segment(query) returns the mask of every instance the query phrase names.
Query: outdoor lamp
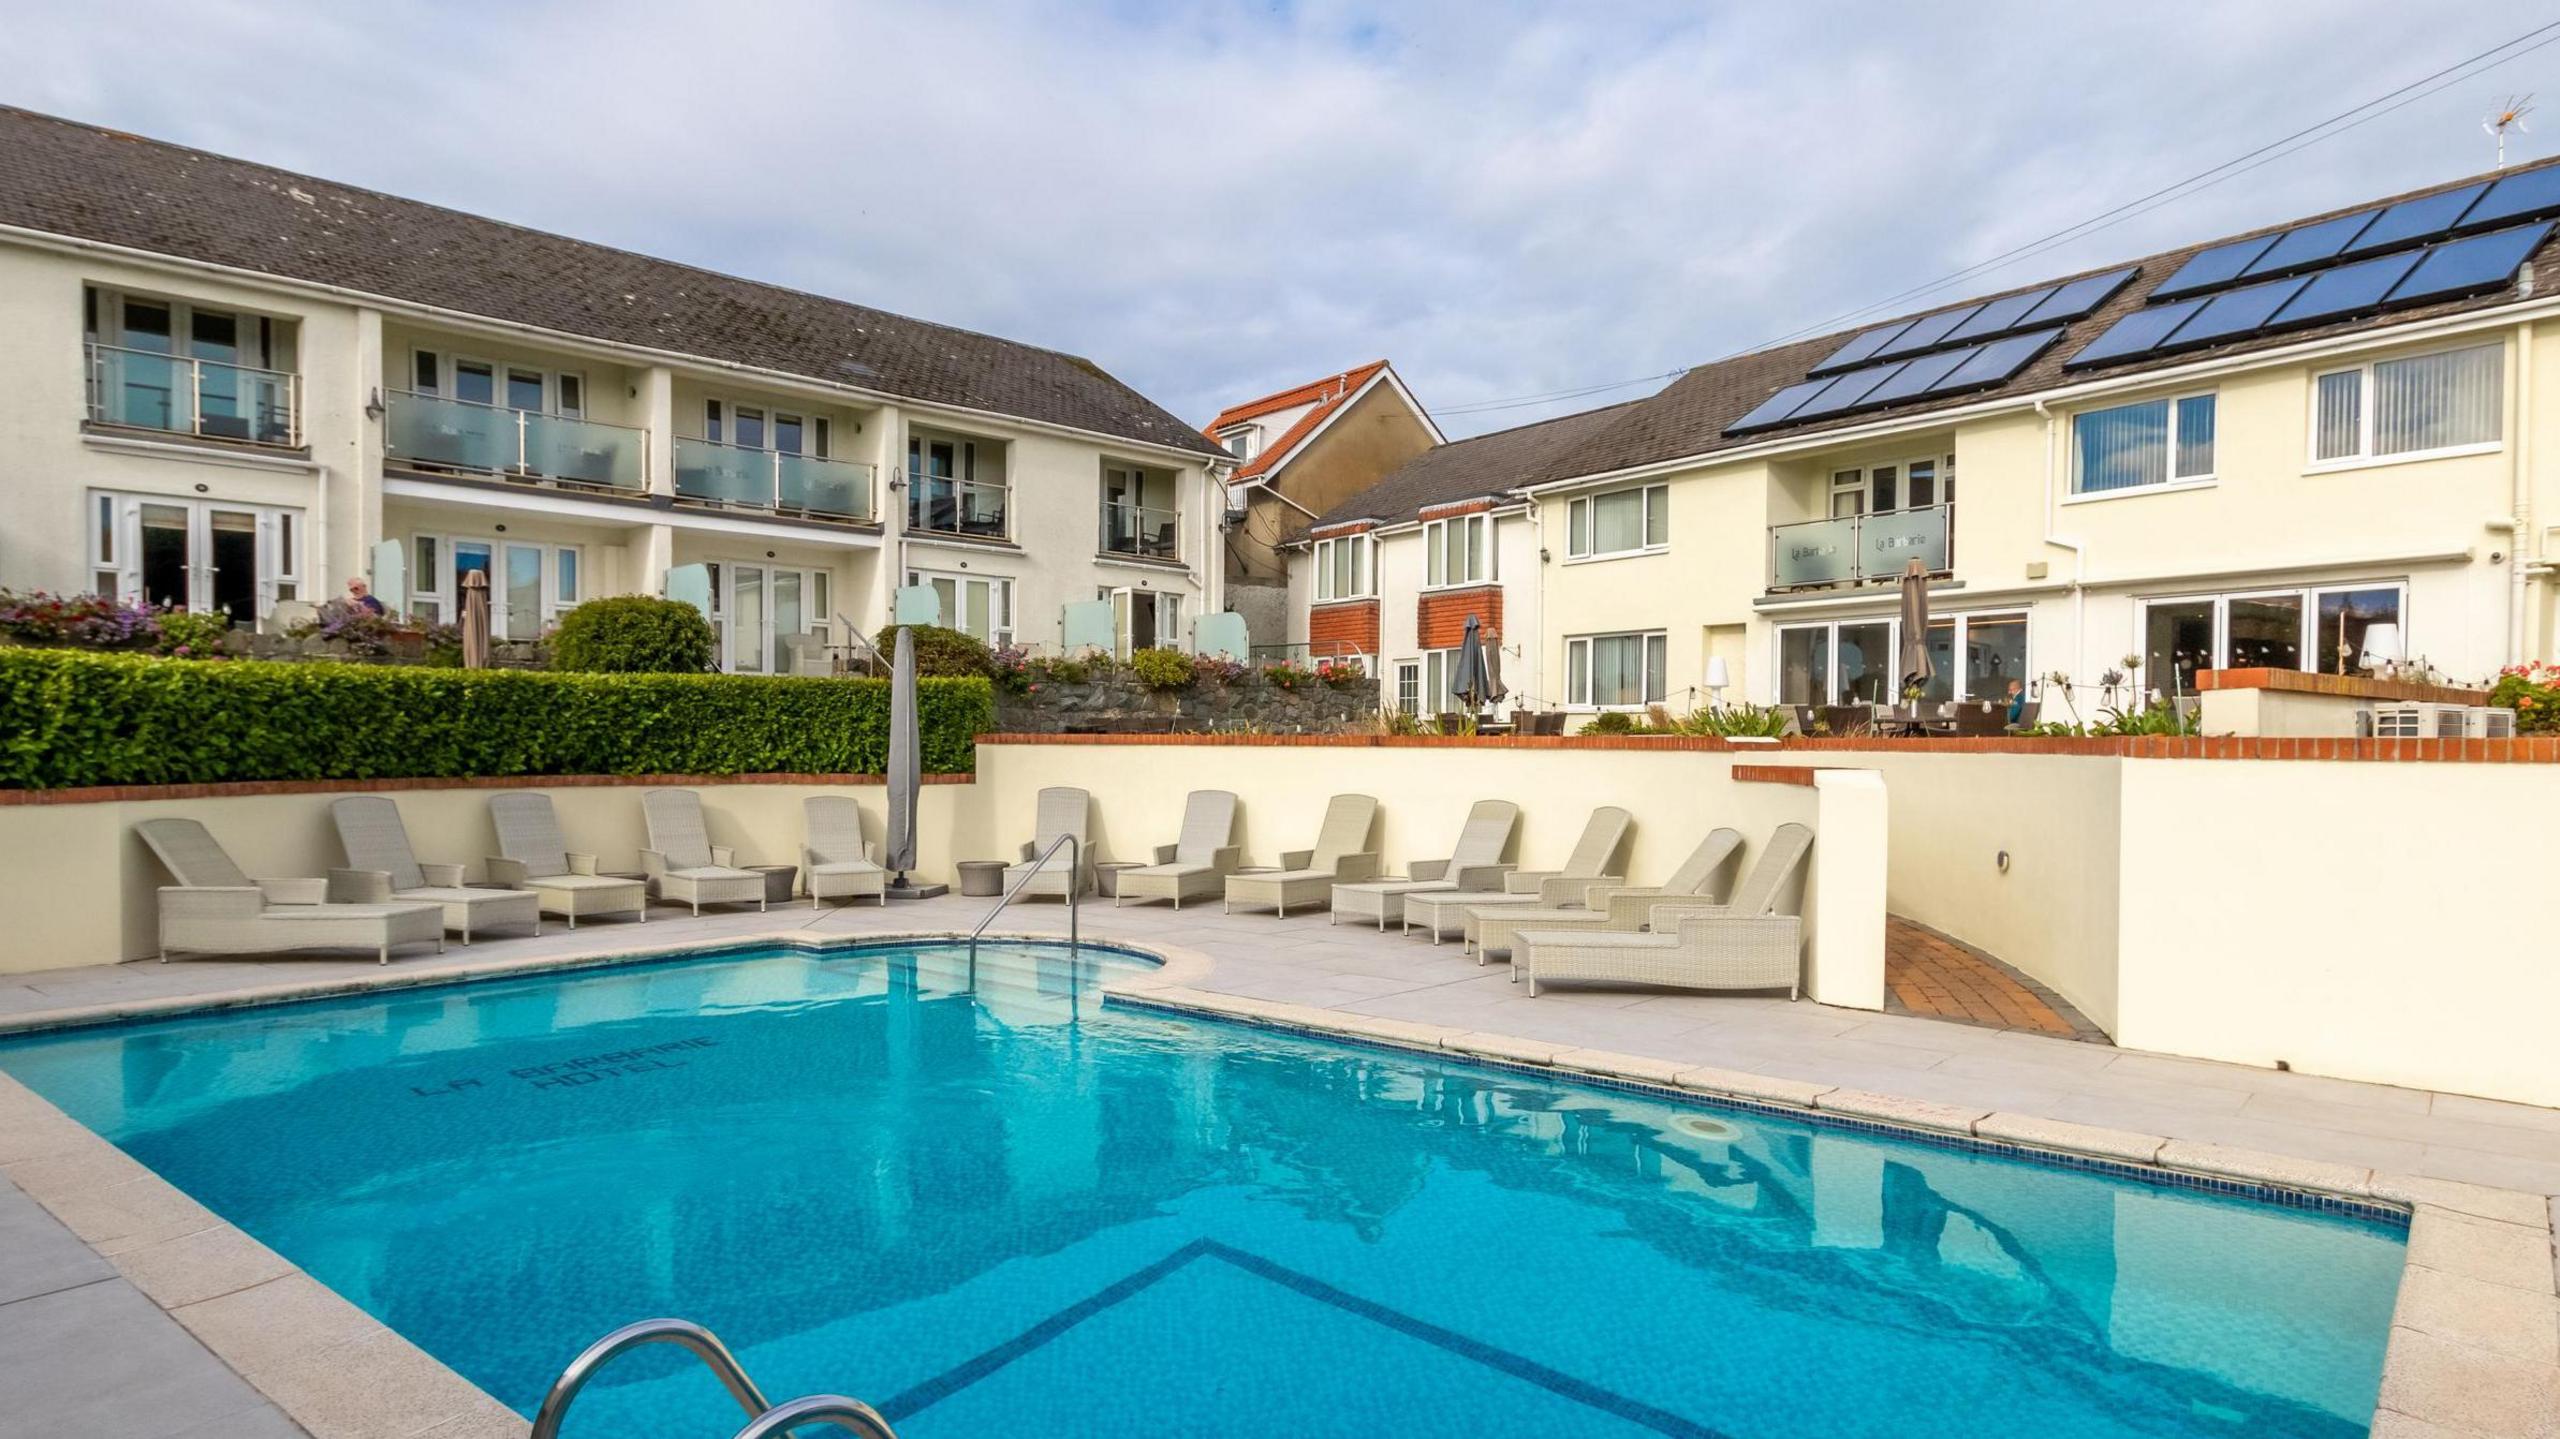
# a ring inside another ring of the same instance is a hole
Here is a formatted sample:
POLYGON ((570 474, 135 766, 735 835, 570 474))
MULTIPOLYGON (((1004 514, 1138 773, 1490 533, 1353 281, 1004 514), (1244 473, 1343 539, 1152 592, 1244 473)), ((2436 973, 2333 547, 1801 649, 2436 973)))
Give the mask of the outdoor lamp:
POLYGON ((1721 707, 1723 691, 1730 685, 1729 667, 1727 662, 1721 655, 1708 658, 1703 685, 1711 692, 1714 705, 1721 707))
POLYGON ((2403 643, 2400 626, 2393 622, 2377 622, 2367 626, 2361 640, 2360 666, 2369 671, 2379 672, 2388 666, 2397 664, 2403 657, 2403 643))

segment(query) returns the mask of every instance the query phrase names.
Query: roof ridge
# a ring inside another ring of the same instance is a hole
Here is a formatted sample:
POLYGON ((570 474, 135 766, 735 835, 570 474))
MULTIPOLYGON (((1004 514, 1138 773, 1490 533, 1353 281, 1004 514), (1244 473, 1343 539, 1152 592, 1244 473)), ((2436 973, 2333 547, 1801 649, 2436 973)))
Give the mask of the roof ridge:
MULTIPOLYGON (((1288 407, 1283 402, 1309 391, 1320 390, 1327 385, 1342 384, 1347 391, 1349 381, 1356 375, 1365 379, 1392 366, 1389 360, 1381 358, 1362 363, 1222 408, 1203 428, 1212 430, 1267 410, 1288 407)), ((1317 403, 1329 397, 1319 394, 1313 397, 1317 403)))

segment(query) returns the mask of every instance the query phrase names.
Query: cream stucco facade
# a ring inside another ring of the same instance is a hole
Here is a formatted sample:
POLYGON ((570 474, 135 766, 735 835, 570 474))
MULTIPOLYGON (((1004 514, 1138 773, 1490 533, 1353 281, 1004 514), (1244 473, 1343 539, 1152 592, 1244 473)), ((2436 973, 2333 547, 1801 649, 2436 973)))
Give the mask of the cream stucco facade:
POLYGON ((673 351, 655 352, 181 260, 14 231, 0 242, 0 489, 0 588, 121 594, 258 623, 343 593, 348 578, 366 575, 425 618, 454 617, 461 571, 486 569, 498 635, 529 639, 581 600, 614 593, 666 593, 671 569, 706 564, 726 669, 782 670, 888 622, 898 585, 934 585, 946 598, 945 620, 1035 648, 1060 644, 1062 606, 1128 593, 1126 609, 1163 622, 1156 641, 1188 645, 1192 622, 1223 607, 1212 461, 1202 453, 834 385, 673 351), (396 581, 376 547, 388 539, 402 549, 396 581))

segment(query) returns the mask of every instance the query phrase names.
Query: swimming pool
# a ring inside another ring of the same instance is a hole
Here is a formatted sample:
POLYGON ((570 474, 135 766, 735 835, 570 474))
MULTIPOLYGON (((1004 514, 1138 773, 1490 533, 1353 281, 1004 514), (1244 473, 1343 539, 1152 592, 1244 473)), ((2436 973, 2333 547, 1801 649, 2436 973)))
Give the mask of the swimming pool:
MULTIPOLYGON (((848 1392, 879 1406, 904 1435, 1480 1434, 1497 1427, 1586 1436, 2347 1436, 2366 1432, 2406 1237, 2389 1224, 1508 1070, 1098 1005, 1097 977, 1136 962, 1107 952, 988 946, 976 969, 940 945, 815 954, 772 951, 422 989, 0 1042, 3 1068, 510 1405, 529 1413, 567 1358, 617 1324, 666 1313, 707 1323, 772 1396, 848 1392)), ((570 1436, 730 1434, 738 1416, 702 1370, 646 1351, 618 1362, 578 1403, 570 1436)))

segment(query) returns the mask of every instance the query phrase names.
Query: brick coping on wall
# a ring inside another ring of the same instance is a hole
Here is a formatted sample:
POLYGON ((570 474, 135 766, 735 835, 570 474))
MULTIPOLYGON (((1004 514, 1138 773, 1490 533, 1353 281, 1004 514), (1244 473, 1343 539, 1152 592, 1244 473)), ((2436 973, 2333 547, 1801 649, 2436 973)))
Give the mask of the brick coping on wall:
POLYGON ((1468 737, 1464 736, 1203 734, 1006 734, 981 735, 979 745, 1170 745, 1246 747, 1582 750, 1641 750, 1762 755, 1812 752, 1882 754, 2036 754, 2143 759, 2221 759, 2560 764, 2560 735, 2525 736, 2512 739, 2348 739, 2300 737, 2091 737, 2029 736, 1890 739, 1792 736, 1777 742, 1730 741, 1719 737, 1605 735, 1468 737))
POLYGON ((2198 692, 2258 689, 2378 701, 2406 701, 2466 705, 2486 704, 2490 691, 2471 688, 2267 668, 2242 668, 2198 671, 2193 678, 2198 692))
MULTIPOLYGON (((235 798, 278 795, 643 786, 804 785, 885 785, 885 776, 871 774, 762 773, 719 775, 533 775, 470 777, 388 777, 365 779, 250 781, 245 782, 102 786, 36 790, 0 790, 0 807, 13 806, 235 798)), ((925 785, 974 783, 972 774, 934 774, 920 776, 925 785)))

